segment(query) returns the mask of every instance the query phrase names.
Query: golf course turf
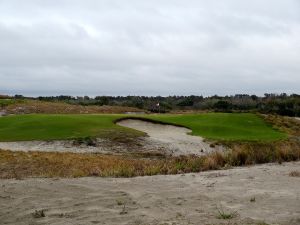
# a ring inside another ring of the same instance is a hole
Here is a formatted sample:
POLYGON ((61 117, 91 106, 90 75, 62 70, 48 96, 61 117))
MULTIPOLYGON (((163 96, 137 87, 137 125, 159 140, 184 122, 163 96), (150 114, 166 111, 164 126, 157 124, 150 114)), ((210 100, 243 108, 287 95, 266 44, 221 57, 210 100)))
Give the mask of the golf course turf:
MULTIPOLYGON (((127 116, 123 114, 118 114, 110 115, 106 114, 92 115, 71 115, 37 114, 31 114, 29 115, 17 115, 2 117, 0 119, 0 141, 18 141, 41 140, 59 140, 90 136, 108 138, 114 135, 124 134, 132 137, 143 136, 142 132, 116 125, 115 121, 121 118, 126 118, 127 116)), ((204 113, 202 114, 182 114, 184 115, 174 114, 148 115, 139 116, 147 119, 189 127, 192 131, 192 135, 196 135, 215 140, 238 141, 272 141, 286 138, 286 134, 272 128, 272 126, 256 115, 248 113, 204 113)))

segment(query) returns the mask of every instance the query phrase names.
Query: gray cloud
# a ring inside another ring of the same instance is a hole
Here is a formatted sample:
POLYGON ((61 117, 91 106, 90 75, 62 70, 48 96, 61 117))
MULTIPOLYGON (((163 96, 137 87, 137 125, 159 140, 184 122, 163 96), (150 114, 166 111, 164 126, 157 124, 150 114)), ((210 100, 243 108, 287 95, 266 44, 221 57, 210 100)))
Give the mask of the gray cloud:
POLYGON ((155 1, 89 0, 82 1, 76 0, 44 1, 32 0, 25 1, 1 0, 0 8, 0 91, 13 94, 20 93, 31 95, 54 95, 58 94, 87 95, 126 95, 130 94, 151 95, 188 94, 219 94, 281 92, 300 93, 300 4, 298 0, 262 0, 243 1, 237 0, 211 1, 199 0, 183 1, 179 0, 165 1, 155 1))

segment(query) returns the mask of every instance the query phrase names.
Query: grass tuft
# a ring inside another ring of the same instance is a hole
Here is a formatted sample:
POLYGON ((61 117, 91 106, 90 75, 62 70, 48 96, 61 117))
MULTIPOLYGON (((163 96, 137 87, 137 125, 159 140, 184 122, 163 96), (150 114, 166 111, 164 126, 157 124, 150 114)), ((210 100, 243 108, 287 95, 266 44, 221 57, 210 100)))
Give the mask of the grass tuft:
POLYGON ((291 171, 289 174, 289 176, 294 177, 300 177, 300 171, 291 171))
POLYGON ((231 219, 237 216, 237 212, 226 212, 221 208, 217 208, 218 212, 217 218, 220 219, 225 219, 223 220, 231 219))
POLYGON ((41 218, 45 217, 45 213, 44 210, 35 210, 34 214, 33 212, 32 215, 34 218, 41 218))

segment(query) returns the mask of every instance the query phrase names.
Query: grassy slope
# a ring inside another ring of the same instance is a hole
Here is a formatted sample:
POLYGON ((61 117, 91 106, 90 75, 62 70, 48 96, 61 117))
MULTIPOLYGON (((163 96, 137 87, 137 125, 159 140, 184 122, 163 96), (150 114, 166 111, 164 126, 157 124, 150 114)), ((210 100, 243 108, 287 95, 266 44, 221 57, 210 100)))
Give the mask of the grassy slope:
MULTIPOLYGON (((67 139, 89 136, 108 137, 117 136, 125 133, 131 136, 139 136, 143 133, 115 125, 113 121, 119 118, 127 116, 121 115, 45 115, 35 114, 31 115, 10 116, 0 118, 0 141, 40 140, 67 139)), ((201 136, 212 139, 221 140, 247 140, 251 141, 255 140, 266 141, 283 139, 286 135, 273 129, 260 118, 252 114, 236 114, 214 113, 208 113, 206 114, 176 115, 150 115, 144 116, 148 118, 176 124, 183 125, 192 129, 192 134, 201 136)))

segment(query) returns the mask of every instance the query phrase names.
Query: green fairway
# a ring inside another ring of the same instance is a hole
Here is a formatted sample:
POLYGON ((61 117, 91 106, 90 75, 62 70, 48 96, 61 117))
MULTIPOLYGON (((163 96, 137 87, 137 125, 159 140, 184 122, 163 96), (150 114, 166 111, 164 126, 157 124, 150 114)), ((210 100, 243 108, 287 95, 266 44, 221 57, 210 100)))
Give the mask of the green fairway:
MULTIPOLYGON (((139 136, 143 133, 115 125, 114 120, 128 116, 124 115, 50 115, 32 114, 30 115, 21 115, 2 117, 0 119, 0 141, 12 141, 69 139, 88 136, 105 137, 117 136, 125 133, 130 136, 139 136)), ((207 113, 203 114, 193 114, 179 115, 175 114, 157 115, 146 115, 142 117, 151 119, 184 126, 191 129, 193 135, 198 135, 206 138, 218 140, 232 140, 255 141, 270 141, 285 138, 286 134, 273 129, 270 125, 266 124, 261 118, 253 114, 239 114, 235 113, 231 114, 223 113, 207 113)))
POLYGON ((115 125, 113 121, 118 118, 120 118, 120 115, 56 115, 34 114, 29 115, 24 115, 1 117, 0 120, 0 141, 46 140, 59 140, 90 136, 105 137, 109 137, 115 134, 120 134, 120 132, 126 132, 127 134, 137 136, 141 135, 143 133, 115 125))

